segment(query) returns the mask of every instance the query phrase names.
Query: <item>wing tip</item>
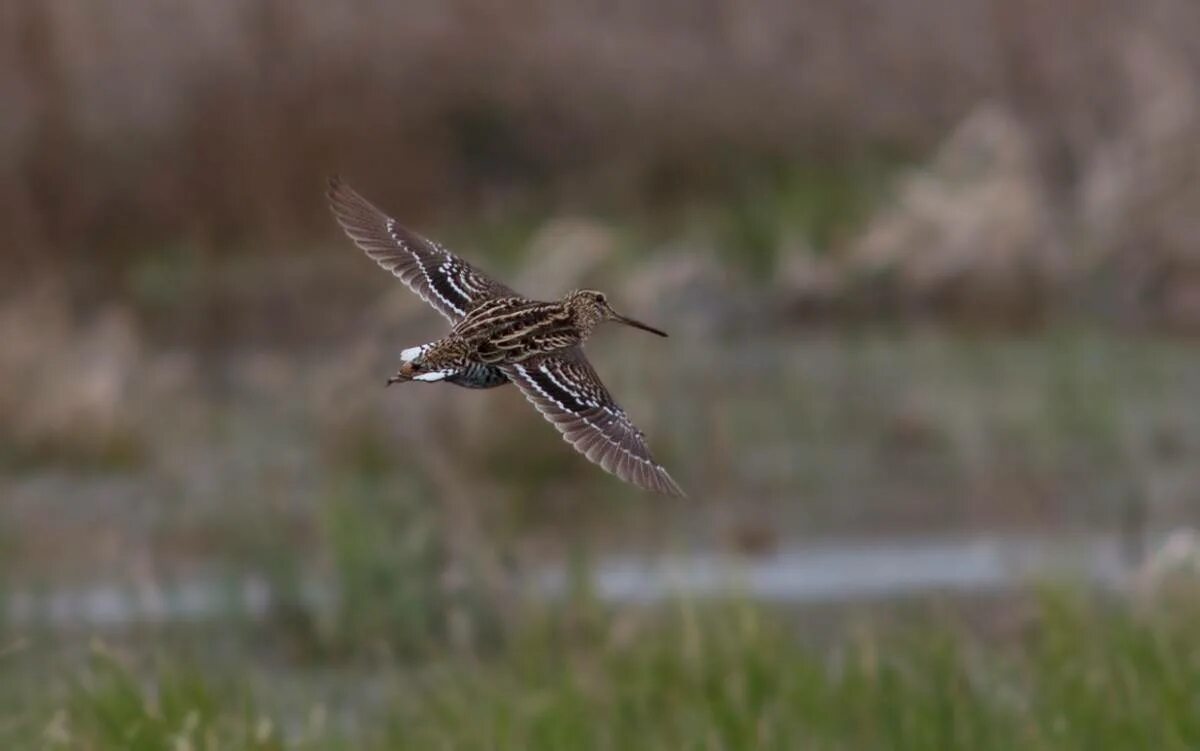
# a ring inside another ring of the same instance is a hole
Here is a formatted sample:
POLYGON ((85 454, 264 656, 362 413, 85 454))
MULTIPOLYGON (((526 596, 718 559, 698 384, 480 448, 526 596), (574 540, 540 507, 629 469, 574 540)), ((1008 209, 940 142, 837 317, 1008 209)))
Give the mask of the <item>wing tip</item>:
POLYGON ((658 466, 652 475, 656 482, 654 488, 647 488, 653 491, 666 496, 687 499, 688 495, 678 484, 665 469, 660 466, 658 466))
MULTIPOLYGON (((626 465, 618 464, 615 470, 608 470, 618 478, 635 486, 647 491, 670 497, 687 498, 687 494, 678 484, 665 468, 655 462, 651 459, 649 464, 643 465, 637 465, 636 470, 630 468, 626 465)), ((637 457, 632 458, 637 462, 643 461, 637 457)))
POLYGON ((340 175, 335 173, 327 179, 326 197, 332 210, 339 215, 343 214, 346 210, 356 205, 361 205, 367 203, 362 197, 342 179, 340 175))
POLYGON ((384 236, 390 217, 361 195, 337 174, 328 177, 328 185, 326 196, 330 209, 337 223, 348 236, 365 251, 374 258, 372 251, 364 243, 373 240, 386 244, 390 240, 384 236))
POLYGON ((327 178, 326 198, 332 202, 337 202, 344 199, 348 191, 352 192, 348 185, 338 173, 334 173, 327 178))

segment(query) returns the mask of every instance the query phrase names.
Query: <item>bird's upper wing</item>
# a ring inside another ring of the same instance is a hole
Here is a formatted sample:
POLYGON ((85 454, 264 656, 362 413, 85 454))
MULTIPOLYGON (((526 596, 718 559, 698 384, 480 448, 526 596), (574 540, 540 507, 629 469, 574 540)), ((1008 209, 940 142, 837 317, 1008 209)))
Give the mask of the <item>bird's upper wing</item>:
POLYGON ((337 177, 330 179, 328 197, 333 213, 346 234, 369 256, 399 279, 453 323, 457 323, 476 305, 493 297, 515 295, 511 289, 481 273, 466 262, 440 245, 412 232, 378 209, 337 177))
POLYGON ((645 437, 613 399, 578 346, 500 366, 509 379, 516 383, 526 397, 563 435, 564 439, 590 460, 621 479, 648 490, 674 496, 684 496, 683 492, 669 474, 652 456, 646 444, 645 437))

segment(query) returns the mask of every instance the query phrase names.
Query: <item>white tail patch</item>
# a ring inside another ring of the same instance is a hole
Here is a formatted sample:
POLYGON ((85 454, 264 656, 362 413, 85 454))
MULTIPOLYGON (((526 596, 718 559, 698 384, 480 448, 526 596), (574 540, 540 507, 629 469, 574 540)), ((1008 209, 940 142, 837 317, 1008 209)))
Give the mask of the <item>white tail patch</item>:
POLYGON ((429 371, 431 372, 422 373, 413 377, 413 380, 419 381, 430 382, 440 381, 453 374, 454 371, 429 371))
POLYGON ((406 348, 400 353, 401 361, 404 362, 413 362, 427 351, 431 345, 429 344, 424 344, 414 347, 406 348))

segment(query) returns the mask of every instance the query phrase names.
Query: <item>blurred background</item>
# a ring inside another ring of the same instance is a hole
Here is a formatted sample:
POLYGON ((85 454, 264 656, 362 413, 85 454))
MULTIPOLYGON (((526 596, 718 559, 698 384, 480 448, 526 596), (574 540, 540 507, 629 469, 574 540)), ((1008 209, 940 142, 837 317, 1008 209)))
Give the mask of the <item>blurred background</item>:
POLYGON ((8 748, 796 748, 1193 748, 1200 744, 1200 633, 1185 570, 1200 570, 1193 526, 1200 520, 1200 5, 1190 0, 703 0, 696 2, 189 0, 6 0, 0 7, 0 693, 0 738, 8 748), (530 296, 550 299, 580 285, 607 289, 622 309, 672 333, 666 340, 605 328, 588 345, 595 366, 691 498, 666 500, 624 486, 575 454, 514 389, 382 388, 402 348, 440 336, 444 321, 342 237, 324 204, 325 179, 336 172, 383 209, 530 296))

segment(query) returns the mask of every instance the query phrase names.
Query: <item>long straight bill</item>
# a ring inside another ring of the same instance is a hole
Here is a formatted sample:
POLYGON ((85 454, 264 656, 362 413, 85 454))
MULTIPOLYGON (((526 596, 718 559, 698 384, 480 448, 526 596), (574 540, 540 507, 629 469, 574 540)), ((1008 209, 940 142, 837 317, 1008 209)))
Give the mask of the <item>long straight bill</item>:
POLYGON ((618 314, 614 314, 614 320, 627 325, 664 337, 668 336, 665 332, 638 321, 618 314))

